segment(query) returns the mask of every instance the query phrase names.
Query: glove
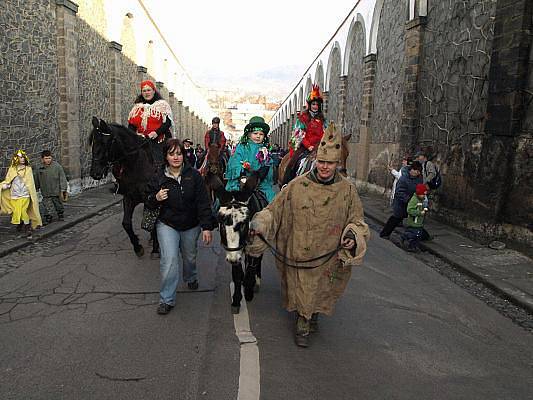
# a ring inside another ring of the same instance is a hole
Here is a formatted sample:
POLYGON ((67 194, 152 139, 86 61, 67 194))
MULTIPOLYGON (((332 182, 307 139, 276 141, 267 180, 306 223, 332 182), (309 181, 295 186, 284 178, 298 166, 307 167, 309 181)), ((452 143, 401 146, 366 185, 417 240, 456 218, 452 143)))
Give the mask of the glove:
POLYGON ((5 182, 2 186, 2 189, 5 190, 10 188, 10 184, 6 183, 5 182))

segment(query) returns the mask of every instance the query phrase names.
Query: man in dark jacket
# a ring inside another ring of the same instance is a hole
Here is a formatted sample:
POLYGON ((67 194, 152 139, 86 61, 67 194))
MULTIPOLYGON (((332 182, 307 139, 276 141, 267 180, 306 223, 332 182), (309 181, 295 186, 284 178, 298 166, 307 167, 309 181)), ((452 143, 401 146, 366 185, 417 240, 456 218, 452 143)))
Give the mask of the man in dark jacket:
POLYGON ((418 161, 414 161, 409 168, 409 175, 400 177, 397 184, 393 204, 393 215, 390 217, 380 233, 380 237, 388 239, 393 231, 407 216, 407 206, 410 199, 416 191, 416 185, 424 182, 421 176, 422 166, 418 161))
POLYGON ((52 222, 52 214, 57 213, 59 222, 64 219, 64 207, 61 201, 65 201, 67 196, 67 181, 65 173, 61 165, 53 160, 52 153, 48 150, 44 150, 41 154, 42 165, 38 167, 34 173, 34 178, 36 190, 40 190, 43 198, 43 204, 45 211, 43 224, 46 225, 52 222))
POLYGON ((185 160, 188 164, 194 168, 196 165, 197 160, 195 152, 193 147, 193 142, 189 139, 184 139, 183 143, 185 150, 185 160))

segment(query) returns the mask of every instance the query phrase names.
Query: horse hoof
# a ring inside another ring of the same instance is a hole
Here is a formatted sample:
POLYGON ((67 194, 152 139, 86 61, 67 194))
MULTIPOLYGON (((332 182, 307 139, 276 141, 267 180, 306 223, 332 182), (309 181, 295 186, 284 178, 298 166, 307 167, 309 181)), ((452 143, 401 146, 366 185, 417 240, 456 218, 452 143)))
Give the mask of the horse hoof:
POLYGON ((231 309, 232 314, 239 314, 240 310, 240 306, 233 306, 232 304, 231 309))
POLYGON ((138 257, 142 257, 144 254, 144 248, 141 246, 140 245, 138 249, 135 249, 135 253, 138 257))

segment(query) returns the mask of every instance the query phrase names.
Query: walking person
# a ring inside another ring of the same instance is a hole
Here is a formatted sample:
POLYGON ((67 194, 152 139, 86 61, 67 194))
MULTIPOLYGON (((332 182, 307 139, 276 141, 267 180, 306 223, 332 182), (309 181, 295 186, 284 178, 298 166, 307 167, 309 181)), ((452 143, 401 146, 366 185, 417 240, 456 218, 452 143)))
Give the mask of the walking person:
POLYGON ((341 136, 332 124, 326 131, 318 147, 316 165, 314 169, 290 182, 263 211, 254 216, 250 228, 255 237, 246 250, 252 255, 262 254, 267 246, 257 235, 260 234, 275 247, 279 255, 276 264, 281 277, 282 305, 288 312, 296 311, 297 315, 295 334, 296 346, 305 347, 309 346, 309 334, 318 330, 318 314, 332 315, 335 304, 345 290, 351 275, 351 267, 360 264, 366 251, 369 234, 368 226, 364 222, 363 208, 355 186, 337 172, 337 167, 341 158, 341 136))
MULTIPOLYGON (((243 135, 232 156, 229 158, 226 170, 226 177, 227 179, 226 190, 232 192, 241 190, 242 179, 252 176, 256 176, 258 180, 256 191, 252 195, 257 206, 257 211, 261 210, 273 200, 275 195, 273 188, 273 161, 269 149, 269 139, 268 135, 270 128, 263 118, 258 116, 253 116, 245 127, 243 135)), ((262 256, 253 257, 247 254, 245 258, 247 276, 257 277, 253 283, 249 285, 245 285, 245 299, 250 302, 253 298, 253 291, 255 284, 259 288, 261 277, 261 268, 262 256)))
POLYGON ((51 152, 48 149, 41 152, 41 160, 42 164, 38 167, 34 173, 34 178, 36 190, 40 190, 43 198, 43 204, 45 212, 43 225, 47 225, 52 222, 54 213, 56 213, 59 221, 64 221, 64 208, 63 203, 67 198, 67 179, 63 167, 53 159, 51 152))
POLYGON ((141 92, 135 100, 135 104, 129 114, 128 121, 129 128, 149 140, 154 160, 154 165, 158 166, 164 163, 164 157, 162 149, 165 140, 172 137, 171 129, 173 124, 171 106, 161 96, 157 90, 155 84, 149 80, 145 80, 140 83, 141 92))
POLYGON ((19 232, 23 231, 28 239, 32 239, 32 230, 42 225, 37 194, 34 181, 33 172, 27 154, 22 150, 18 150, 13 157, 5 178, 0 184, 0 214, 11 214, 11 224, 16 225, 19 232))
POLYGON ((183 271, 183 278, 190 290, 197 290, 199 286, 196 261, 197 255, 197 244, 200 233, 204 243, 209 244, 212 239, 212 231, 216 225, 211 210, 211 205, 203 179, 196 169, 184 162, 185 148, 178 139, 168 139, 163 146, 163 153, 165 157, 165 163, 157 172, 148 184, 146 204, 152 209, 159 208, 159 216, 155 224, 160 246, 160 302, 157 310, 158 314, 167 314, 176 305, 176 291, 179 281, 181 268, 183 271))
POLYGON ((402 223, 403 219, 407 217, 407 204, 416 190, 416 185, 423 183, 422 176, 421 178, 422 166, 418 161, 414 161, 410 167, 408 176, 403 176, 399 179, 396 187, 393 205, 393 215, 388 220, 380 233, 380 237, 382 238, 389 239, 394 229, 402 223))

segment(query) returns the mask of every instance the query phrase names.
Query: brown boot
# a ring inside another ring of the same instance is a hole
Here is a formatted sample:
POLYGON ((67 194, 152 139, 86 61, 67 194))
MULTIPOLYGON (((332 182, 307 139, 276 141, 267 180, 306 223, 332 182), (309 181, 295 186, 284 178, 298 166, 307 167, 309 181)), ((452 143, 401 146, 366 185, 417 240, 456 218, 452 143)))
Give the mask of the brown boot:
POLYGON ((296 327, 295 342, 297 346, 302 347, 308 347, 309 345, 310 324, 308 320, 304 317, 299 315, 297 320, 296 327))

